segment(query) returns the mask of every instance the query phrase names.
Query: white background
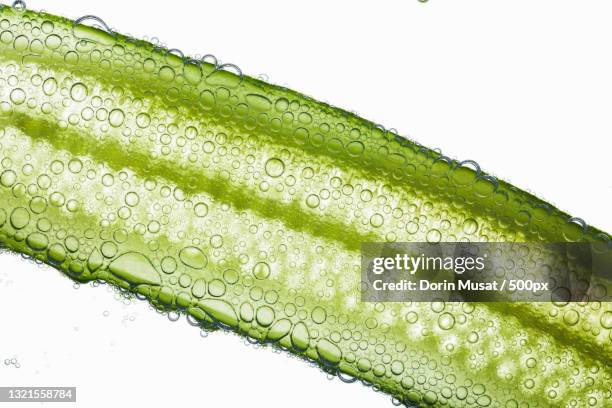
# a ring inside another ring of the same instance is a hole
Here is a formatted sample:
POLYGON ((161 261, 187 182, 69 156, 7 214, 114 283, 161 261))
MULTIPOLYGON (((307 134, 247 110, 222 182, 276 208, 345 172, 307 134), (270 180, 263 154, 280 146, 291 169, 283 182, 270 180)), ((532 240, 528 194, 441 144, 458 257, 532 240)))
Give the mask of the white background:
MULTIPOLYGON (((75 18, 87 14, 99 15, 114 29, 140 37, 158 37, 171 48, 180 48, 187 54, 214 54, 224 61, 238 64, 248 75, 266 74, 272 82, 285 85, 393 128, 427 146, 440 148, 449 156, 478 161, 484 169, 605 230, 612 231, 612 184, 609 158, 612 132, 612 26, 610 22, 612 7, 609 1, 523 0, 505 1, 481 0, 379 1, 240 2, 228 1, 179 1, 165 2, 116 0, 72 1, 29 0, 28 6, 75 18)), ((391 407, 390 399, 356 384, 346 385, 337 380, 328 381, 323 374, 295 358, 244 345, 237 336, 214 334, 204 339, 183 320, 173 323, 148 309, 142 302, 124 306, 106 287, 73 289, 72 283, 53 270, 24 262, 14 255, 4 254, 0 256, 0 385, 78 385, 78 407, 137 406, 232 406, 303 407, 320 406, 391 407), (3 360, 14 358, 20 366, 5 365, 3 360)))

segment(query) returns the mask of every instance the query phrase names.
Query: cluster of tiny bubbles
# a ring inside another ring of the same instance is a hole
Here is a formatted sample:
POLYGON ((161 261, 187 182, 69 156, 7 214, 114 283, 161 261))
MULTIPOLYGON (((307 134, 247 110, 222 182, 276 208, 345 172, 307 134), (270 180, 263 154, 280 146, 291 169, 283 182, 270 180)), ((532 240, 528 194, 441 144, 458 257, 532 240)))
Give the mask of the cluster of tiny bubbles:
POLYGON ((122 323, 126 324, 128 322, 134 322, 136 318, 136 315, 133 313, 128 314, 124 315, 122 319, 122 323))
POLYGON ((136 297, 134 293, 131 291, 121 287, 113 285, 107 285, 107 291, 112 292, 116 301, 119 301, 125 305, 130 305, 136 297))
MULTIPOLYGON (((214 69, 206 77, 212 76, 215 72, 223 70, 233 72, 240 78, 240 83, 244 79, 244 75, 242 71, 236 64, 230 63, 224 63, 212 54, 206 54, 201 57, 196 56, 192 58, 187 56, 179 49, 175 48, 169 49, 156 37, 153 37, 148 40, 154 45, 154 50, 161 53, 165 56, 172 54, 180 58, 184 64, 191 63, 197 63, 202 64, 209 63, 213 65, 214 69)), ((100 18, 94 15, 85 15, 73 21, 73 26, 90 21, 94 23, 92 26, 103 30, 112 36, 116 38, 116 33, 100 18)), ((127 36, 127 42, 139 43, 142 40, 127 36)), ((147 37, 144 37, 144 41, 147 41, 147 37)))
MULTIPOLYGON (((240 76, 243 76, 240 70, 232 64, 222 64, 217 58, 212 55, 206 55, 201 58, 201 62, 210 61, 215 67, 215 69, 236 68, 240 76)), ((108 32, 112 34, 112 30, 101 20, 94 16, 85 16, 76 20, 75 23, 79 22, 83 22, 87 20, 94 20, 108 32)), ((319 195, 311 194, 306 201, 309 206, 314 207, 318 207, 319 195)), ((375 226, 380 226, 383 220, 380 214, 374 214, 371 219, 371 223, 375 226)), ((183 53, 175 49, 163 50, 161 51, 169 55, 170 53, 178 55, 183 59, 183 53)), ((431 235, 432 239, 438 239, 439 233, 438 231, 432 231, 431 235)), ((395 129, 389 129, 388 133, 397 132, 395 129)), ((462 164, 470 164, 468 162, 462 162, 462 164)), ((480 168, 476 165, 478 169, 480 168)))
MULTIPOLYGON (((483 174, 478 163, 471 160, 461 161, 455 161, 442 155, 440 151, 436 149, 432 150, 426 149, 422 146, 421 150, 424 155, 433 159, 437 158, 441 162, 449 164, 452 169, 460 171, 464 168, 472 170, 476 175, 476 179, 482 181, 488 191, 497 189, 498 182, 494 177, 483 174)), ((266 158, 265 163, 261 163, 262 175, 264 171, 272 179, 277 181, 281 179, 289 173, 290 161, 285 159, 282 155, 266 158)), ((433 330, 428 328, 429 332, 439 329, 444 331, 448 331, 461 324, 460 316, 450 313, 438 304, 434 304, 431 309, 437 314, 432 321, 434 324, 433 330)), ((321 177, 330 179, 333 188, 326 189, 318 195, 312 194, 304 199, 309 208, 321 208, 323 200, 327 200, 326 196, 333 196, 334 192, 339 194, 343 188, 342 181, 337 177, 333 178, 327 174, 321 177), (334 191, 330 193, 330 189, 334 191)), ((371 360, 364 359, 362 366, 364 371, 379 373, 380 375, 389 375, 389 369, 395 375, 399 375, 394 372, 402 372, 405 368, 401 365, 401 371, 398 364, 391 364, 391 362, 385 362, 385 366, 381 365, 377 365, 371 360), (387 367, 385 374, 385 367, 387 367)), ((383 340, 374 345, 378 340, 370 342, 363 337, 367 336, 357 330, 351 328, 346 330, 350 336, 358 337, 351 346, 357 349, 362 348, 362 350, 380 349, 386 345, 383 340)), ((292 334, 292 340, 296 340, 296 343, 306 344, 305 348, 312 348, 314 339, 321 338, 325 338, 326 334, 315 334, 314 329, 309 332, 305 329, 305 336, 299 337, 299 330, 292 334)), ((263 261, 256 263, 252 270, 253 278, 261 281, 269 278, 271 274, 270 267, 267 263, 263 261)), ((209 294, 214 297, 220 297, 227 289, 225 283, 219 280, 209 281, 207 285, 209 294), (211 282, 216 282, 215 286, 211 282)), ((324 316, 318 308, 311 313, 301 309, 297 314, 300 320, 306 320, 311 315, 312 321, 318 324, 326 320, 324 316)), ((311 364, 316 364, 327 374, 331 376, 337 375, 343 381, 349 382, 356 381, 356 378, 336 371, 335 369, 321 364, 318 362, 311 361, 311 364)), ((476 233, 479 227, 478 222, 471 218, 467 218, 458 224, 462 227, 464 232, 469 235, 476 233)), ((199 263, 198 258, 202 258, 197 251, 192 250, 191 255, 187 253, 183 253, 184 256, 179 255, 179 259, 187 266, 192 266, 199 263)), ((386 216, 384 216, 380 213, 367 214, 367 220, 372 227, 379 228, 384 225, 386 216)), ((433 226, 427 230, 426 236, 428 241, 433 242, 438 242, 443 239, 441 231, 445 227, 435 228, 433 226)), ((209 62, 217 69, 223 69, 227 68, 232 69, 232 64, 223 64, 214 57, 209 55, 195 59, 197 60, 209 62)), ((255 326, 255 321, 265 322, 265 325, 270 325, 271 320, 269 311, 272 308, 261 308, 261 312, 256 314, 259 319, 253 319, 251 315, 252 326, 255 326)), ((206 204, 200 203, 193 206, 193 210, 198 218, 206 218, 209 213, 209 209, 206 204)), ((251 337, 247 334, 245 341, 257 347, 265 345, 264 341, 259 337, 251 337)), ((160 307, 155 307, 155 310, 166 315, 170 320, 181 315, 177 312, 168 312, 168 310, 160 307)), ((162 53, 175 55, 185 60, 183 53, 178 50, 167 50, 160 48, 158 51, 162 53)), ((186 318, 189 324, 200 327, 200 323, 188 313, 186 313, 186 318)), ((372 198, 372 191, 366 190, 370 193, 363 194, 363 202, 368 202, 375 201, 376 197, 372 198)), ((567 312, 565 318, 566 322, 573 323, 576 319, 576 313, 567 312)), ((375 327, 381 323, 374 319, 370 319, 365 322, 368 329, 375 327)), ((474 332, 468 338, 469 343, 476 343, 480 340, 478 333, 474 332)), ((424 211, 428 217, 433 204, 426 202, 423 206, 424 211)), ((392 140, 395 136, 391 133, 397 132, 391 128, 388 132, 381 127, 384 130, 386 137, 392 140)), ((219 238, 211 238, 210 242, 212 247, 222 246, 223 242, 217 244, 219 238)), ((414 311, 414 315, 407 316, 406 320, 410 323, 409 319, 411 320, 420 318, 414 311)), ((585 223, 578 219, 573 219, 568 223, 582 225, 585 223)), ((602 319, 602 325, 605 327, 610 324, 608 318, 602 319)), ((146 300, 145 295, 136 294, 137 299, 146 300)), ((372 386, 371 382, 360 380, 364 385, 372 386)), ((266 333, 264 329, 261 330, 257 329, 256 334, 266 333)), ((439 223, 444 226, 444 222, 451 223, 445 219, 439 223)), ((223 324, 218 323, 217 327, 226 328, 223 324)), ((331 353, 333 358, 336 350, 332 348, 331 353)), ((262 105, 268 106, 269 103, 263 100, 262 105)), ((237 303, 230 306, 237 310, 237 303)), ((355 186, 354 190, 358 192, 361 190, 355 186)), ((422 317, 418 323, 421 324, 424 319, 422 317)), ((381 195, 380 199, 389 200, 381 195)), ((420 225, 425 224, 425 221, 421 220, 420 225)), ((282 346, 274 344, 280 350, 282 346)), ((208 331, 203 329, 202 333, 208 333, 208 331)), ((189 283, 185 283, 185 287, 189 287, 189 283)), ((164 264, 161 264, 162 270, 164 269, 164 264)), ((383 312, 377 308, 376 312, 383 312)), ((348 347, 342 351, 349 351, 348 347)), ((332 344, 328 347, 337 347, 332 344)), ((297 312, 293 311, 291 317, 297 312)), ((258 299, 263 297, 259 294, 258 299)), ((127 294, 131 292, 124 290, 127 294)), ((339 340, 342 335, 338 335, 339 340)), ((341 355, 341 359, 346 357, 341 355)), ((184 62, 190 62, 195 60, 186 61, 184 62)), ((139 261, 134 258, 133 261, 139 261)), ((296 324, 295 327, 301 327, 296 324)), ((442 219, 441 215, 438 219, 442 219)), ((298 304, 299 307, 304 306, 298 304)), ((210 210, 212 213, 212 206, 210 210)), ((337 343, 340 341, 333 341, 337 343)), ((177 281, 176 277, 173 278, 177 281)))
POLYGON ((16 357, 11 357, 13 358, 8 358, 4 360, 4 364, 7 366, 12 366, 17 369, 21 367, 21 366, 16 357))

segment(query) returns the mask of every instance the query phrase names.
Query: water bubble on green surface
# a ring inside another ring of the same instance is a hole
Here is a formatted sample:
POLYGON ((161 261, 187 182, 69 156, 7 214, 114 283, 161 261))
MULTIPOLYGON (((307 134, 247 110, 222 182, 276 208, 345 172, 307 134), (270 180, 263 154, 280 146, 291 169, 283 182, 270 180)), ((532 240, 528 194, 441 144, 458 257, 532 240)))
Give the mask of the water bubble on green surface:
POLYGON ((273 341, 277 341, 284 337, 290 332, 292 325, 291 321, 288 319, 279 319, 271 326, 267 334, 267 338, 273 341))
POLYGON ((269 265, 265 262, 258 262, 253 268, 253 274, 256 278, 261 280, 265 279, 269 277, 271 272, 269 265))
POLYGON ((70 90, 70 95, 73 100, 77 102, 78 102, 84 101, 88 94, 88 90, 86 85, 80 82, 78 82, 73 85, 70 90))
POLYGON ((34 232, 27 236, 26 242, 29 247, 36 251, 40 251, 46 249, 49 243, 48 238, 44 233, 34 232))
POLYGON ((10 222, 14 229, 20 229, 24 228, 29 224, 30 220, 30 214, 28 210, 22 207, 18 207, 13 210, 10 217, 10 222))
POLYGON ((194 207, 194 211, 197 217, 198 217, 202 218, 207 216, 209 210, 207 204, 200 202, 201 203, 197 203, 194 207))
POLYGON ((271 177, 275 177, 273 178, 279 177, 283 174, 285 169, 285 165, 283 161, 277 158, 272 158, 268 159, 265 165, 265 170, 267 174, 271 177))
POLYGON ((186 247, 181 250, 179 254, 179 258, 183 264, 192 268, 197 269, 203 269, 207 265, 208 261, 206 256, 199 248, 195 247, 186 247))
POLYGON ((291 335, 291 342, 294 348, 299 351, 303 351, 307 349, 309 345, 310 341, 310 334, 308 329, 306 325, 302 322, 298 322, 293 328, 291 335))
POLYGON ((230 327, 235 327, 238 323, 238 317, 235 311, 231 305, 227 302, 223 300, 217 299, 204 299, 199 302, 200 307, 214 319, 222 324, 226 325, 230 327))
POLYGON ((108 269, 116 276, 128 282, 133 285, 145 284, 152 285, 161 285, 161 279, 159 274, 147 257, 138 252, 129 252, 121 255, 111 262, 108 269))
POLYGON ((119 109, 113 109, 109 114, 108 118, 110 125, 114 127, 118 127, 122 125, 124 123, 125 117, 123 110, 119 109))
POLYGON ((257 310, 256 315, 256 319, 259 324, 264 327, 267 327, 271 325, 275 318, 275 314, 274 310, 270 307, 266 305, 260 306, 257 310))
POLYGON ((319 340, 318 341, 316 347, 317 352, 320 358, 326 363, 333 364, 337 364, 341 361, 342 357, 342 352, 340 348, 335 344, 328 340, 324 338, 319 340))

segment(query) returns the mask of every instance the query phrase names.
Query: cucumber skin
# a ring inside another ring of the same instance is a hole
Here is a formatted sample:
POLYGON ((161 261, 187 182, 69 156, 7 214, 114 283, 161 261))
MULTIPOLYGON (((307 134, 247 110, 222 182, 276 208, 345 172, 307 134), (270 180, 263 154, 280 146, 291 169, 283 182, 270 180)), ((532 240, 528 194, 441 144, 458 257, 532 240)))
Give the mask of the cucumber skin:
POLYGON ((602 231, 572 222, 569 216, 528 194, 433 152, 342 110, 315 101, 296 92, 216 69, 213 65, 187 62, 152 45, 80 26, 51 15, 3 8, 0 15, 0 192, 0 243, 10 249, 51 265, 78 282, 102 280, 142 296, 162 310, 181 310, 207 328, 227 328, 318 362, 324 370, 361 379, 403 401, 426 406, 604 406, 611 401, 611 304, 359 304, 359 243, 366 241, 479 240, 502 241, 610 241, 602 231), (453 327, 439 324, 453 317, 453 327))

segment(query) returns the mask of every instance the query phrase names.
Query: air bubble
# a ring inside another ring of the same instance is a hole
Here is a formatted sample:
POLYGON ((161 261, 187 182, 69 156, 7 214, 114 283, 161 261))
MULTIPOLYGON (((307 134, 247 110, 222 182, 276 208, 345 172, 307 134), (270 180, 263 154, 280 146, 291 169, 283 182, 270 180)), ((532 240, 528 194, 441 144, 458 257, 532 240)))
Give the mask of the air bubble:
POLYGON ((46 249, 48 245, 48 239, 46 235, 38 232, 34 232, 29 235, 26 240, 27 245, 31 248, 36 251, 40 251, 46 249))
POLYGON ((439 230, 435 229, 430 229, 432 230, 429 230, 426 236, 426 239, 428 243, 438 243, 441 241, 442 235, 439 230))
POLYGON ((224 295, 226 291, 226 287, 224 283, 219 279, 213 279, 208 285, 208 291, 211 296, 216 297, 220 297, 224 295))
POLYGON ((254 318, 255 313, 253 307, 250 303, 246 302, 245 302, 241 305, 240 310, 240 318, 244 321, 248 322, 252 322, 254 318))
POLYGON ((208 208, 207 204, 200 202, 201 203, 197 203, 194 207, 194 211, 197 217, 203 218, 204 216, 205 218, 208 213, 208 208))
POLYGON ((47 96, 51 96, 52 95, 56 92, 58 88, 57 81, 52 77, 46 79, 43 83, 43 91, 47 96))
POLYGON ((94 248, 90 254, 87 261, 87 266, 90 271, 93 272, 97 271, 103 264, 104 261, 100 252, 97 248, 94 248))
POLYGON ((430 304, 430 306, 431 310, 437 313, 438 313, 442 312, 445 308, 445 303, 442 301, 435 301, 430 304))
POLYGON ((46 20, 41 25, 41 29, 43 33, 47 34, 51 33, 54 29, 54 23, 50 21, 46 20))
POLYGON ((418 319, 418 315, 416 312, 412 311, 411 311, 407 313, 405 318, 408 323, 412 324, 416 323, 418 319))
POLYGON ((26 97, 26 93, 20 88, 17 88, 12 90, 10 94, 10 101, 17 105, 20 105, 25 102, 26 97))
POLYGON ((536 367, 537 364, 537 360, 534 358, 528 358, 526 361, 526 365, 528 368, 532 368, 536 367))
POLYGON ((194 140, 198 135, 198 131, 195 127, 191 126, 190 126, 185 129, 185 137, 190 140, 194 140))
POLYGON ((161 285, 161 280, 160 276, 148 258, 140 253, 134 252, 130 252, 122 255, 115 259, 109 266, 109 270, 116 276, 128 282, 133 285, 145 284, 154 285, 161 285))
POLYGON ((607 311, 602 314, 602 315, 600 319, 600 323, 603 328, 606 329, 612 329, 612 311, 607 311))
POLYGON ((463 224, 462 228, 465 233, 470 235, 475 233, 478 229, 478 223, 472 218, 467 218, 463 223, 463 224))
POLYGON ((79 102, 84 101, 88 94, 88 90, 85 84, 78 82, 80 83, 76 83, 71 87, 70 91, 70 95, 73 100, 77 102, 79 102))
POLYGON ((239 275, 238 272, 233 269, 227 269, 223 274, 223 279, 229 284, 233 284, 237 283, 239 279, 239 275))
POLYGON ((377 228, 383 225, 384 221, 384 219, 382 215, 378 213, 374 213, 370 218, 370 223, 372 226, 377 228))
POLYGON ((579 320, 580 317, 577 311, 572 309, 568 309, 564 314, 563 319, 565 323, 569 326, 573 326, 577 324, 579 320))
POLYGON ((223 246, 223 238, 219 235, 213 235, 210 239, 210 243, 213 248, 219 248, 223 246))
POLYGON ((68 168, 71 173, 77 174, 81 171, 83 167, 83 163, 77 158, 73 159, 71 159, 68 164, 68 168))
POLYGON ((274 310, 270 307, 265 305, 261 306, 257 309, 256 315, 256 319, 259 324, 264 327, 270 326, 274 320, 275 316, 274 310))
POLYGON ((318 306, 313 309, 311 316, 312 318, 315 323, 320 324, 324 323, 327 317, 327 314, 324 308, 318 306))
POLYGON ((56 207, 60 207, 64 205, 65 203, 65 198, 63 194, 59 192, 54 192, 49 196, 49 200, 50 204, 56 207))
POLYGON ((114 183, 114 177, 112 174, 108 173, 108 174, 103 175, 102 179, 102 183, 104 186, 109 187, 113 185, 114 183))
POLYGON ((271 109, 272 104, 270 100, 266 97, 262 95, 258 94, 250 94, 246 96, 246 100, 250 107, 256 110, 261 111, 266 111, 271 109))
POLYGON ((205 299, 199 302, 200 307, 214 319, 218 322, 224 325, 231 327, 235 327, 238 323, 238 318, 233 308, 230 304, 223 300, 217 299, 205 299))
MULTIPOLYGON (((280 319, 273 324, 268 331, 267 338, 271 340, 275 341, 279 340, 284 337, 290 332, 292 324, 288 319, 280 319)), ((252 316, 252 312, 251 315, 252 316)))
POLYGON ((310 194, 306 199, 306 203, 308 207, 312 208, 316 208, 319 206, 320 202, 319 196, 315 194, 310 194))
POLYGON ((568 219, 562 230, 565 239, 570 242, 575 242, 580 240, 583 235, 588 231, 588 227, 585 221, 580 218, 573 217, 568 219))
POLYGON ((0 176, 0 184, 1 184, 5 187, 9 188, 13 186, 16 182, 17 178, 17 176, 15 172, 11 170, 5 170, 0 176))
POLYGON ((82 39, 106 45, 111 45, 115 43, 116 39, 116 35, 102 19, 93 15, 85 15, 73 21, 73 31, 75 36, 82 39), (93 27, 82 24, 87 21, 94 21, 93 27))
POLYGON ((269 277, 271 272, 270 268, 268 264, 264 262, 258 262, 253 268, 253 274, 256 278, 261 280, 265 279, 269 277))
POLYGON ((77 252, 80 246, 80 244, 78 240, 79 239, 74 236, 69 236, 65 238, 64 242, 65 246, 68 251, 73 253, 77 252))
POLYGON ((323 338, 318 341, 316 347, 317 353, 323 362, 334 365, 339 363, 342 358, 342 352, 340 348, 336 345, 328 340, 323 338))
POLYGON ((150 116, 146 113, 141 113, 136 116, 136 122, 137 126, 141 128, 145 128, 149 126, 151 120, 150 116))
POLYGON ((359 141, 354 141, 347 144, 346 148, 349 155, 356 157, 362 154, 365 149, 365 147, 363 143, 359 141))
POLYGON ((302 322, 298 322, 294 327, 291 336, 291 341, 295 349, 299 351, 303 351, 307 349, 309 345, 310 339, 310 334, 308 329, 306 325, 302 322))
POLYGON ((29 224, 30 218, 30 214, 26 209, 22 207, 18 207, 12 211, 10 218, 10 222, 13 227, 18 230, 25 228, 29 224))
POLYGON ((452 329, 455 324, 455 317, 451 314, 447 312, 441 314, 438 318, 438 327, 439 325, 442 330, 448 330, 452 329))
POLYGON ((207 264, 208 260, 206 256, 199 248, 193 247, 185 247, 180 251, 179 256, 181 262, 190 267, 196 269, 203 269, 207 264))
POLYGON ((53 244, 52 246, 48 248, 47 252, 48 260, 53 264, 60 264, 64 262, 66 258, 66 252, 62 244, 53 244))
POLYGON ((404 371, 404 365, 401 361, 397 360, 396 360, 391 363, 391 372, 395 375, 401 375, 404 371))
POLYGON ((197 279, 193 284, 191 291, 193 295, 194 296, 199 299, 200 298, 204 297, 207 292, 206 289, 206 281, 202 279, 197 279))
POLYGON ((302 171, 302 177, 305 179, 311 179, 314 175, 315 174, 314 170, 310 167, 305 167, 302 171))
POLYGON ((21 0, 15 0, 12 4, 12 8, 16 9, 14 10, 22 11, 26 10, 26 5, 25 1, 21 0))
POLYGON ((45 40, 45 45, 49 48, 53 50, 59 48, 62 43, 62 38, 55 34, 50 34, 45 40))
POLYGON ((284 165, 283 161, 277 158, 271 158, 266 162, 265 166, 265 170, 268 175, 275 178, 280 177, 283 173, 285 169, 285 165, 284 165))
POLYGON ((50 166, 51 172, 57 175, 61 174, 64 170, 64 165, 62 161, 58 160, 54 160, 51 164, 50 166))
POLYGON ((364 372, 371 370, 372 366, 371 361, 367 358, 362 358, 357 361, 357 367, 359 371, 364 372))
POLYGON ((109 241, 105 242, 101 245, 101 252, 104 257, 109 258, 113 258, 118 253, 118 249, 117 245, 113 242, 109 241))
POLYGON ((163 80, 168 82, 174 80, 175 76, 175 70, 168 66, 164 66, 160 68, 159 73, 159 77, 163 80))
POLYGON ((133 207, 137 206, 140 202, 140 198, 137 193, 133 192, 128 192, 125 197, 125 202, 128 206, 133 207))
POLYGON ((125 118, 125 116, 124 112, 120 109, 113 109, 110 113, 108 118, 109 122, 113 127, 117 127, 121 126, 124 122, 125 118))

